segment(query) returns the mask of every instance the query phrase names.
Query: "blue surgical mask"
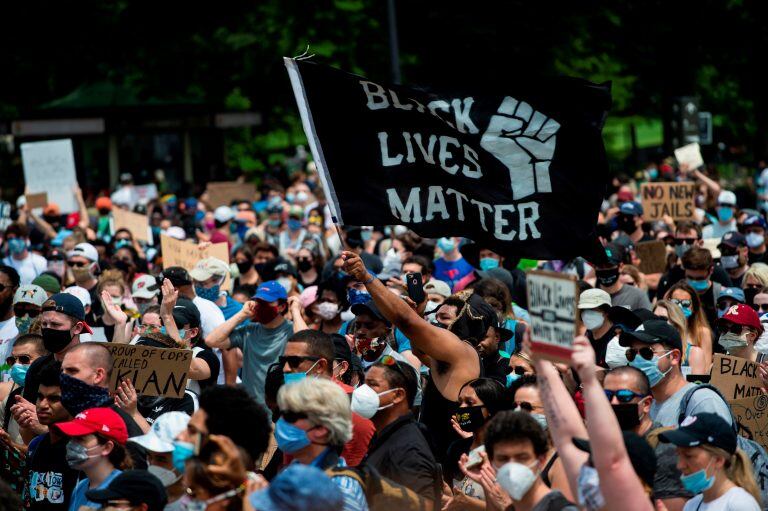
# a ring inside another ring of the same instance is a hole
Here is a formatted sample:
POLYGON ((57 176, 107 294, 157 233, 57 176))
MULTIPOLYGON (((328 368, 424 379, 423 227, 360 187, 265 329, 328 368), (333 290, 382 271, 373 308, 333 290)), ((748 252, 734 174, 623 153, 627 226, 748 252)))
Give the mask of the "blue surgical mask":
POLYGON ((220 285, 216 285, 209 288, 205 288, 201 286, 195 286, 195 291, 198 296, 204 299, 211 301, 215 301, 219 298, 220 294, 220 285))
POLYGON ((296 231, 300 229, 301 229, 302 225, 300 220, 292 218, 289 218, 287 222, 288 229, 292 231, 296 231))
POLYGON ((455 242, 453 238, 444 237, 437 240, 437 246, 444 254, 452 252, 455 248, 455 242))
POLYGON ((658 178, 659 173, 657 169, 653 168, 648 171, 649 177, 651 180, 658 178))
POLYGON ((285 196, 285 198, 286 202, 291 203, 293 203, 295 200, 295 194, 293 193, 287 193, 285 196))
POLYGON ((718 219, 722 222, 728 222, 732 220, 734 213, 733 208, 729 207, 717 207, 717 213, 718 219))
POLYGON ((174 449, 172 455, 172 460, 174 468, 180 473, 184 473, 186 461, 195 455, 195 449, 193 444, 187 442, 175 441, 173 443, 174 449))
POLYGON ((690 317, 692 314, 692 309, 689 307, 682 307, 683 306, 680 307, 686 319, 690 317))
POLYGON ((116 250, 123 247, 130 246, 132 245, 131 241, 127 239, 122 239, 115 242, 115 250, 116 250))
POLYGON ((25 380, 26 375, 30 365, 23 365, 17 363, 12 366, 10 372, 12 380, 19 386, 24 386, 25 380))
POLYGON ((519 379, 522 376, 515 373, 511 373, 506 375, 506 387, 511 387, 512 383, 519 379))
POLYGON ((763 244, 765 240, 764 235, 752 232, 746 235, 746 242, 749 248, 755 248, 759 247, 763 244))
POLYGON ((27 247, 26 240, 18 238, 13 238, 8 240, 9 253, 14 254, 19 254, 25 251, 27 247))
POLYGON ((698 280, 687 278, 687 282, 693 289, 699 293, 706 291, 710 285, 708 279, 698 280))
POLYGON ((691 249, 693 245, 689 243, 681 243, 680 245, 676 245, 675 248, 675 253, 677 257, 681 258, 691 249))
POLYGON ((707 477, 706 471, 709 467, 711 463, 706 468, 688 475, 681 475, 680 478, 682 484, 685 489, 695 495, 699 494, 709 489, 713 486, 715 480, 715 476, 707 477))
POLYGON ((671 352, 670 350, 661 357, 654 355, 652 359, 648 360, 637 354, 634 359, 630 363, 629 365, 642 371, 647 377, 651 387, 655 387, 663 378, 667 374, 671 371, 671 367, 663 374, 658 367, 658 362, 660 359, 669 355, 671 352))
POLYGON ((369 241, 372 237, 372 231, 367 229, 363 229, 360 234, 361 238, 361 240, 365 242, 369 241))
POLYGON ((284 384, 288 385, 299 382, 305 379, 311 371, 312 371, 319 361, 318 359, 306 372, 283 373, 284 384))
POLYGON ((479 262, 480 269, 483 271, 486 271, 491 269, 498 268, 499 264, 499 260, 494 258, 482 258, 479 262))
POLYGON ((311 442, 307 435, 306 431, 280 418, 277 422, 275 428, 275 437, 277 444, 281 451, 288 454, 292 454, 310 445, 311 442))

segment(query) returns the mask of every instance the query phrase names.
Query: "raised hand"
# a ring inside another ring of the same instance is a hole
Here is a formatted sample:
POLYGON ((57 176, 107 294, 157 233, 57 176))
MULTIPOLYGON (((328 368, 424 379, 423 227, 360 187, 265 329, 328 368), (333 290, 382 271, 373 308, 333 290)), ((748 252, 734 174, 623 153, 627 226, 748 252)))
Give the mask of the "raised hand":
POLYGON ((178 297, 178 290, 173 285, 169 279, 164 279, 162 285, 161 315, 170 314, 172 315, 173 309, 175 307, 178 297))
POLYGON ((115 394, 115 404, 131 416, 138 412, 137 405, 138 397, 135 389, 130 379, 123 379, 117 388, 115 394))
POLYGON ((113 302, 112 296, 106 291, 102 291, 100 296, 105 313, 117 324, 121 324, 123 325, 127 323, 128 317, 121 307, 113 302))
POLYGON ((344 261, 343 265, 344 271, 360 282, 366 282, 370 276, 360 256, 354 252, 346 251, 342 251, 342 258, 344 261))
POLYGON ((595 352, 586 336, 579 336, 574 339, 573 348, 573 352, 571 356, 571 364, 578 374, 583 383, 592 382, 596 377, 596 367, 595 352))

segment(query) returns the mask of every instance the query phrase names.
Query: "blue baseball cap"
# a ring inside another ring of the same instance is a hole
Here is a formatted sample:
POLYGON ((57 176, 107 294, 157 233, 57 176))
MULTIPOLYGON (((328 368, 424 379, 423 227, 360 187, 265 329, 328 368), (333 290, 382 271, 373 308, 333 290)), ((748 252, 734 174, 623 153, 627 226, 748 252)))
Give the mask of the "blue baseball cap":
POLYGON ((743 228, 752 227, 759 227, 764 230, 768 230, 768 225, 765 220, 762 216, 755 215, 751 215, 746 218, 743 223, 743 228))
POLYGON ((259 299, 267 302, 271 302, 279 300, 287 300, 287 293, 284 287, 276 281, 273 280, 265 282, 258 286, 256 293, 252 298, 255 299, 259 299))
POLYGON ((289 466, 273 479, 269 487, 252 493, 249 497, 251 505, 260 511, 335 511, 342 508, 344 504, 343 496, 338 486, 322 471, 316 467, 295 463, 289 466))
POLYGON ((83 303, 75 296, 68 293, 56 293, 46 300, 42 306, 42 312, 50 311, 62 313, 75 319, 83 323, 85 332, 92 333, 92 331, 85 321, 85 313, 83 303))
POLYGON ((745 303, 745 296, 744 292, 741 288, 733 287, 728 288, 722 288, 720 292, 717 297, 718 302, 722 298, 730 298, 740 303, 745 303))
POLYGON ((638 216, 643 215, 643 210, 642 206, 639 202, 633 201, 631 202, 626 202, 622 203, 619 209, 620 213, 627 215, 638 216))

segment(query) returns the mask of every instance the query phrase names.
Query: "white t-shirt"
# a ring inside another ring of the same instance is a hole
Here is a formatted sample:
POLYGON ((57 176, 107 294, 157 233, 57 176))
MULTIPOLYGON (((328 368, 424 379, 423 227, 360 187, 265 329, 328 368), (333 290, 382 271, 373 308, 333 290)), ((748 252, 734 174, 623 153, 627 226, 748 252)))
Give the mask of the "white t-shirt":
POLYGON ((47 260, 42 256, 30 252, 26 258, 18 260, 10 256, 4 258, 2 263, 12 267, 20 274, 20 285, 28 285, 39 275, 47 270, 47 260))
POLYGON ((760 506, 753 496, 740 487, 734 487, 718 498, 708 502, 702 502, 703 494, 696 495, 685 504, 683 511, 760 511, 760 506))
MULTIPOLYGON (((192 301, 198 309, 200 313, 202 333, 204 339, 216 328, 225 322, 225 318, 220 308, 213 302, 196 295, 192 301)), ((222 385, 225 383, 224 368, 220 349, 213 349, 220 362, 220 371, 218 376, 217 383, 222 385)))
POLYGON ((12 353, 12 348, 15 340, 19 332, 15 322, 15 317, 12 316, 10 319, 0 322, 0 368, 2 368, 2 372, 0 372, 0 381, 8 381, 10 377, 10 367, 6 367, 6 360, 12 353))

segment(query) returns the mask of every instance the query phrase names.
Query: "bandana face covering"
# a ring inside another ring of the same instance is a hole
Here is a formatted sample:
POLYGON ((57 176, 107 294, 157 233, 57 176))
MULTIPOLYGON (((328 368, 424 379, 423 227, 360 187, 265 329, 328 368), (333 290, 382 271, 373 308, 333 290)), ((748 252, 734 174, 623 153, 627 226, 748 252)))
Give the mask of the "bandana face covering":
POLYGON ((91 385, 64 373, 60 373, 61 395, 61 401, 63 406, 73 417, 85 410, 96 407, 104 407, 111 404, 112 400, 107 389, 102 387, 91 385))
POLYGON ((355 338, 355 346, 357 350, 361 357, 365 356, 370 352, 374 352, 382 343, 378 338, 355 338))

